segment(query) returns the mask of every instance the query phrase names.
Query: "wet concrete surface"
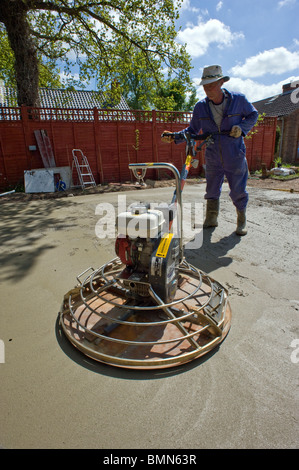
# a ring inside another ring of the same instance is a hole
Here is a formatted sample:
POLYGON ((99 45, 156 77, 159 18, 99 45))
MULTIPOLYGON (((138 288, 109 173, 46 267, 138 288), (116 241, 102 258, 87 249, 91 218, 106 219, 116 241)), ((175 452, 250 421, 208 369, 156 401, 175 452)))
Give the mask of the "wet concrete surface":
MULTIPOLYGON (((117 208, 119 193, 112 193, 14 203, 7 202, 0 206, 0 258, 1 262, 0 287, 2 303, 0 321, 0 337, 5 355, 0 363, 0 395, 1 401, 0 446, 8 449, 71 448, 124 449, 255 449, 298 448, 299 297, 298 254, 299 214, 299 194, 249 188, 248 233, 244 238, 235 235, 236 215, 225 184, 223 188, 218 228, 196 232, 197 248, 184 238, 186 259, 228 288, 232 317, 231 330, 222 344, 206 356, 183 366, 163 370, 141 371, 121 369, 93 361, 74 349, 59 328, 58 313, 65 293, 77 283, 76 276, 90 266, 97 268, 115 256, 113 238, 98 239, 95 232, 103 216, 104 203, 117 208)), ((159 188, 120 193, 127 204, 135 201, 170 202, 174 188, 159 188)), ((194 203, 203 203, 204 185, 184 186, 183 201, 191 204, 190 228, 195 218, 202 215, 198 206, 194 211, 194 203)), ((185 215, 185 228, 189 223, 189 216, 185 215)))

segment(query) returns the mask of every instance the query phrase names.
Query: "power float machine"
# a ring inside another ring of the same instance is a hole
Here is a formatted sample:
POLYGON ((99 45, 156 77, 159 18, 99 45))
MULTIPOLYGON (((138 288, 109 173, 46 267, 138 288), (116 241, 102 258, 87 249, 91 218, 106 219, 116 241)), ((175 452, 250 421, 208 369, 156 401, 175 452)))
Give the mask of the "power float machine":
MULTIPOLYGON (((186 160, 180 175, 173 165, 166 163, 152 163, 130 164, 128 168, 131 168, 136 179, 143 181, 147 168, 157 169, 162 168, 172 170, 176 180, 176 188, 170 205, 164 209, 155 210, 150 208, 150 204, 135 203, 129 211, 120 214, 117 219, 117 230, 118 234, 115 246, 116 253, 126 267, 122 274, 125 286, 133 293, 141 297, 149 295, 149 285, 164 302, 170 302, 174 298, 178 283, 178 267, 183 259, 183 252, 182 201, 182 191, 191 166, 198 167, 198 161, 195 157, 196 153, 204 145, 210 145, 213 141, 213 134, 194 135, 186 132, 182 134, 186 142, 186 160), (179 218, 176 235, 171 231, 175 217, 179 218), (195 140, 202 140, 201 145, 195 149, 195 140)), ((176 133, 172 134, 166 134, 175 137, 176 133)))
POLYGON ((194 135, 183 133, 186 144, 186 160, 180 175, 175 165, 167 163, 133 163, 128 166, 139 181, 143 180, 147 169, 168 169, 175 175, 176 186, 170 206, 151 209, 150 204, 139 203, 131 205, 128 210, 118 215, 116 222, 117 232, 115 247, 117 257, 97 269, 89 268, 77 277, 78 285, 66 294, 60 313, 60 325, 70 342, 85 354, 93 359, 119 367, 149 369, 163 368, 183 364, 203 355, 212 349, 224 339, 230 329, 231 313, 226 289, 197 268, 189 264, 184 257, 182 230, 182 191, 191 166, 197 166, 198 162, 195 158, 195 141, 202 140, 198 150, 204 145, 213 143, 213 135, 194 135))

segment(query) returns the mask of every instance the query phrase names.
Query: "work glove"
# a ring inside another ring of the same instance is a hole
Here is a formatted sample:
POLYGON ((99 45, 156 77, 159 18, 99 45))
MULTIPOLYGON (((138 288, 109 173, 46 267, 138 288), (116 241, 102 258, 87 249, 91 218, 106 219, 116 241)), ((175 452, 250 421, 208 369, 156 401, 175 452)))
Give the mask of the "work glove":
POLYGON ((242 135, 242 130, 239 125, 234 125, 231 129, 230 134, 229 134, 231 137, 238 138, 242 135))
POLYGON ((170 143, 174 140, 171 134, 173 134, 169 131, 164 131, 161 136, 161 139, 163 142, 170 143), (168 134, 170 135, 167 135, 168 134))

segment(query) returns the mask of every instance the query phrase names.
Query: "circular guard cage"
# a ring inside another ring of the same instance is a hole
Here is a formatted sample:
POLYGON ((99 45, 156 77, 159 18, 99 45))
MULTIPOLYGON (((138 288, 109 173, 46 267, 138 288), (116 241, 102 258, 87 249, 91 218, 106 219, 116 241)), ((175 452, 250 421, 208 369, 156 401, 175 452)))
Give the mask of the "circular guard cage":
POLYGON ((158 297, 149 284, 145 286, 148 294, 143 297, 137 296, 125 285, 120 275, 124 266, 118 257, 96 270, 90 268, 77 277, 78 285, 66 294, 60 313, 60 324, 66 336, 73 345, 90 358, 114 366, 138 369, 155 369, 175 366, 189 362, 209 352, 222 342, 229 330, 231 322, 231 312, 225 288, 189 263, 184 258, 179 267, 179 281, 175 297, 171 302, 166 304, 158 297))

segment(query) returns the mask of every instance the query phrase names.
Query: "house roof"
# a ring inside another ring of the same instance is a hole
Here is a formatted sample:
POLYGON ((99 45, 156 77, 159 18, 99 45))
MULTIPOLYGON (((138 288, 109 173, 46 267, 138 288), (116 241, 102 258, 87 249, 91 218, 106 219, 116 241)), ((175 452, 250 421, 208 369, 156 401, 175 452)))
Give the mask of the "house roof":
MULTIPOLYGON (((73 90, 39 88, 39 96, 42 108, 57 108, 90 109, 95 108, 104 109, 108 107, 112 107, 115 109, 129 109, 128 105, 122 95, 119 103, 115 105, 107 102, 103 93, 93 91, 77 90, 73 90)), ((4 106, 13 107, 17 106, 17 92, 15 88, 10 87, 0 86, 0 105, 4 106)))
POLYGON ((285 86, 283 89, 283 93, 252 103, 260 114, 265 113, 267 117, 272 117, 277 116, 277 117, 289 115, 290 114, 299 108, 298 92, 296 91, 296 95, 292 94, 295 90, 295 88, 285 86))

